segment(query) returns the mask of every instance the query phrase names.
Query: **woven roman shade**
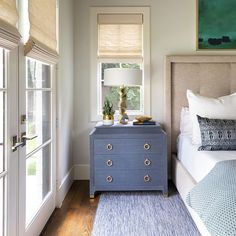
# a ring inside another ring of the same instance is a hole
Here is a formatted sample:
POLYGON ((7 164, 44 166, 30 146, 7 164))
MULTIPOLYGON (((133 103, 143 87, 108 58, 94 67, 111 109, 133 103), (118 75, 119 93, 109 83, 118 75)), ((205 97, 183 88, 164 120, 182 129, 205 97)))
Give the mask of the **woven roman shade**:
POLYGON ((57 46, 56 22, 56 0, 28 0, 28 7, 30 27, 29 38, 25 46, 25 55, 43 61, 47 63, 53 64, 57 63, 58 59, 57 46))
POLYGON ((142 14, 98 14, 98 58, 142 58, 142 32, 143 18, 142 14))
POLYGON ((0 0, 0 47, 2 47, 10 50, 14 48, 18 45, 19 42, 21 37, 16 27, 16 25, 18 21, 18 14, 16 6, 16 1, 14 0, 0 0))

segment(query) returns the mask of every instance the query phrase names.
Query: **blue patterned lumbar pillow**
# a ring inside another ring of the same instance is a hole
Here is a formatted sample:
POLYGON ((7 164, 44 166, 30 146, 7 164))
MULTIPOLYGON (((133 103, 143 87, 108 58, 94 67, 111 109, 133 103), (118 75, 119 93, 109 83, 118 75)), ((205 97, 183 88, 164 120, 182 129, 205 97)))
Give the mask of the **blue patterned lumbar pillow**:
POLYGON ((199 147, 198 151, 205 150, 209 151, 214 150, 236 150, 236 120, 214 119, 204 118, 197 115, 198 122, 200 127, 202 146, 199 147))

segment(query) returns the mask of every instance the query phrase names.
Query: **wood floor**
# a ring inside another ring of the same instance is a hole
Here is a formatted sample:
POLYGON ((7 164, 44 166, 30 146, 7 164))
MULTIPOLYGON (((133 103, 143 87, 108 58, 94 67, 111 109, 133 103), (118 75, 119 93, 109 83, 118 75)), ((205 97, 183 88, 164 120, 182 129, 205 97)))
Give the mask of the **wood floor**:
POLYGON ((63 203, 61 209, 56 209, 46 225, 40 236, 88 236, 91 234, 92 226, 98 203, 99 197, 91 200, 89 198, 89 181, 75 181, 72 186, 63 203))

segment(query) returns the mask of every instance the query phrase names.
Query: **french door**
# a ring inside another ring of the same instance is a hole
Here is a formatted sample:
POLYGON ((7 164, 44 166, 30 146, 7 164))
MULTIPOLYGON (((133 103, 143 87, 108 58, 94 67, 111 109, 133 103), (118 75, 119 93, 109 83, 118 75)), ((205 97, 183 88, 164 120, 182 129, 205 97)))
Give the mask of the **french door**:
POLYGON ((8 201, 7 196, 8 196, 7 192, 9 189, 7 186, 8 180, 9 182, 8 175, 9 177, 8 169, 8 165, 7 142, 7 137, 8 129, 7 131, 8 126, 7 121, 8 116, 7 101, 9 93, 8 86, 7 72, 8 64, 8 56, 9 56, 7 51, 1 48, 0 49, 0 235, 6 235, 7 231, 7 209, 8 201))
POLYGON ((18 235, 18 215, 17 211, 18 207, 18 168, 19 166, 17 149, 19 142, 17 135, 18 131, 18 123, 17 119, 18 107, 18 82, 17 78, 18 72, 18 50, 8 51, 0 47, 0 235, 18 235), (14 138, 14 144, 12 143, 14 138))
POLYGON ((0 48, 0 235, 7 236, 38 236, 55 207, 55 192, 56 187, 55 168, 55 136, 56 138, 55 129, 55 82, 54 78, 55 74, 53 66, 31 59, 24 57, 21 49, 16 49, 10 52, 0 48))
POLYGON ((19 73, 26 76, 20 77, 19 88, 19 111, 20 123, 19 128, 21 140, 24 143, 19 151, 19 203, 19 221, 20 235, 34 236, 39 234, 55 208, 55 159, 55 115, 54 70, 52 66, 29 58, 26 58, 19 66, 20 70, 25 70, 25 73, 19 73))

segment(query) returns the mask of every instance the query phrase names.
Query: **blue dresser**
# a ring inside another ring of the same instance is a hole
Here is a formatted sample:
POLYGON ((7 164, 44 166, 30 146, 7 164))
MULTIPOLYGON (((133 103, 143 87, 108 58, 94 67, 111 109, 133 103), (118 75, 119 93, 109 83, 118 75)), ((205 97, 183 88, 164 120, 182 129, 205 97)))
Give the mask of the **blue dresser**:
POLYGON ((112 126, 104 126, 99 122, 90 134, 90 198, 93 198, 96 191, 122 191, 155 190, 162 190, 164 195, 168 194, 167 156, 167 144, 166 133, 161 129, 160 125, 134 125, 130 124, 126 125, 115 124, 112 126))

